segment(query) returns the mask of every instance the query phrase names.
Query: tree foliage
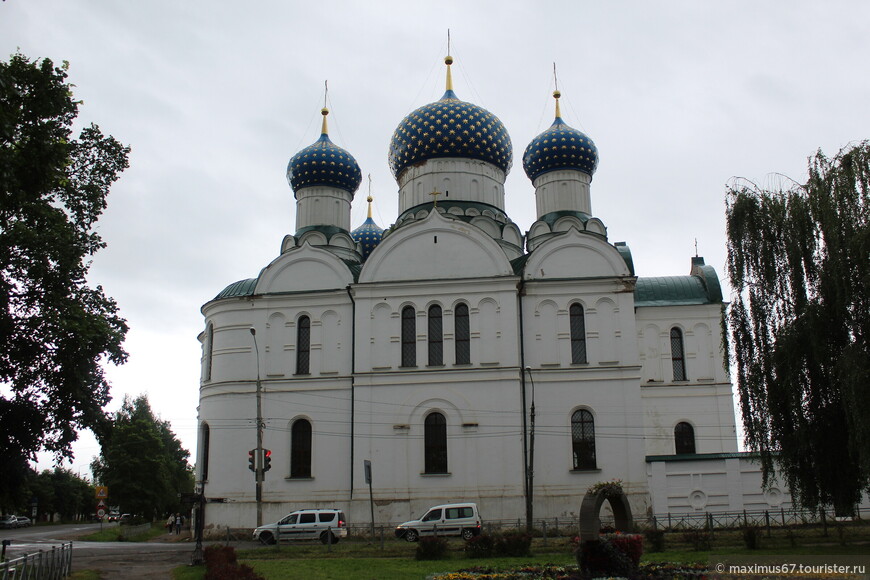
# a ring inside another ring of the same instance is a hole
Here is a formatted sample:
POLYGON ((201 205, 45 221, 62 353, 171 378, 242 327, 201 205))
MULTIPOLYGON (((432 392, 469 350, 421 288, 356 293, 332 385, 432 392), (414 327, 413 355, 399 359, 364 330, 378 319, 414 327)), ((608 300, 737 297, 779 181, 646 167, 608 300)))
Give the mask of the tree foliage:
POLYGON ((93 227, 105 208, 109 189, 127 166, 129 149, 91 124, 73 139, 72 126, 79 110, 67 79, 66 66, 58 68, 48 59, 33 63, 19 53, 0 63, 0 345, 0 468, 5 478, 11 470, 21 476, 21 466, 42 448, 67 457, 80 428, 96 428, 105 418, 103 407, 109 400, 109 385, 102 370, 105 361, 120 365, 127 357, 121 345, 128 328, 113 300, 98 286, 91 289, 86 280, 91 257, 105 245, 93 227))
POLYGON ((178 494, 193 491, 193 471, 187 460, 189 452, 183 448, 170 428, 169 423, 155 417, 146 396, 142 395, 133 400, 126 396, 121 408, 115 415, 110 427, 104 431, 100 439, 102 455, 92 463, 92 470, 97 481, 109 487, 109 502, 113 505, 119 505, 123 511, 147 518, 162 516, 169 511, 177 511, 179 506, 178 494))
POLYGON ((809 162, 809 182, 772 192, 744 182, 728 188, 727 201, 728 270, 734 294, 729 315, 731 345, 747 444, 761 452, 766 479, 778 464, 802 506, 833 505, 839 514, 849 514, 870 482, 870 237, 870 141, 843 150, 831 160, 820 151, 809 162))
POLYGON ((45 470, 38 472, 28 467, 24 470, 24 483, 13 497, 0 501, 0 510, 4 513, 13 513, 31 516, 33 503, 35 499, 37 510, 37 519, 41 521, 45 519, 54 520, 59 517, 61 521, 73 521, 84 518, 93 513, 95 508, 94 487, 89 481, 67 469, 56 467, 52 470, 45 470))

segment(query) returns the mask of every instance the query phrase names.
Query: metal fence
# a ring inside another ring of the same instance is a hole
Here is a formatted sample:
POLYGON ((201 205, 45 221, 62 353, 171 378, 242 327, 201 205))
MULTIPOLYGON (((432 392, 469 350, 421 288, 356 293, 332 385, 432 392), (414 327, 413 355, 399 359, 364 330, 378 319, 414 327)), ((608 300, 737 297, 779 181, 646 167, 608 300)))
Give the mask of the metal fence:
MULTIPOLYGON (((783 508, 775 510, 747 510, 731 512, 697 512, 667 513, 635 517, 634 524, 637 530, 657 529, 667 531, 734 529, 750 526, 771 528, 810 525, 831 525, 842 522, 842 518, 837 518, 832 510, 822 511, 783 508)), ((546 537, 573 536, 579 533, 579 517, 535 519, 533 529, 534 535, 546 537)), ((352 538, 382 541, 395 538, 394 529, 400 522, 375 523, 373 539, 371 523, 348 524, 348 537, 352 538)), ((223 541, 227 543, 251 541, 253 528, 221 528, 210 531, 208 539, 223 541)), ((524 518, 483 521, 483 533, 490 534, 515 530, 526 531, 526 523, 524 518)), ((856 508, 851 521, 870 524, 870 508, 856 508)), ((609 531, 614 525, 613 515, 601 514, 600 518, 602 530, 609 531)))
POLYGON ((0 580, 62 580, 71 574, 72 558, 72 542, 53 547, 49 550, 41 550, 35 553, 25 555, 0 563, 0 580))

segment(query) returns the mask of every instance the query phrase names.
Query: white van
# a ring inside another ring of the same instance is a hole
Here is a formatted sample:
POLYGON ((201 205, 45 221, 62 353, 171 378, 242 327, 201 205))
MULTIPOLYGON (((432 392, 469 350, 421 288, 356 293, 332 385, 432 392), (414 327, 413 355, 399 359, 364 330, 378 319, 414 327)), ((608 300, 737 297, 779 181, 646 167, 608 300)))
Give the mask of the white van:
POLYGON ((292 512, 277 522, 261 526, 255 529, 253 533, 253 540, 266 544, 274 544, 279 541, 305 540, 318 539, 323 543, 337 543, 339 539, 347 536, 346 518, 344 513, 337 509, 303 509, 292 512))
POLYGON ((395 536, 414 543, 421 536, 460 536, 467 541, 481 533, 481 521, 477 505, 473 503, 459 503, 433 506, 418 520, 409 521, 401 524, 395 529, 395 536))

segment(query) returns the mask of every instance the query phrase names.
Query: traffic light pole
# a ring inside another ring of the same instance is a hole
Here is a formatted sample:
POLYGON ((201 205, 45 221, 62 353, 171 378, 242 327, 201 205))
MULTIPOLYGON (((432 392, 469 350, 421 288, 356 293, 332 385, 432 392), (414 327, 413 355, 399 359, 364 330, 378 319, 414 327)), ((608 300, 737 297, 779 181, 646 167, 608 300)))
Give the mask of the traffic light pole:
POLYGON ((262 491, 264 476, 263 430, 264 424, 262 416, 261 399, 262 390, 260 376, 259 354, 256 336, 256 332, 254 328, 250 328, 255 348, 257 373, 256 380, 256 440, 255 463, 255 491, 257 518, 256 524, 258 528, 263 525, 262 502, 262 491))

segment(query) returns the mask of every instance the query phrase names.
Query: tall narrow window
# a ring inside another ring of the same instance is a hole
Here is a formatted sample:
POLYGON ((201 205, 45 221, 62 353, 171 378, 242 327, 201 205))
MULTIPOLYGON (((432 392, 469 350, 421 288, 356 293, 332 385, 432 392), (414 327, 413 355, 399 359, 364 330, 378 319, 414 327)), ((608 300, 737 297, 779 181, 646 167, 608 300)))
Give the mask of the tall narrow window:
POLYGON ((674 430, 675 448, 676 454, 692 454, 696 453, 694 429, 688 422, 680 422, 675 426, 674 430))
POLYGON ((443 365, 443 343, 442 320, 442 310, 440 306, 436 305, 432 305, 428 311, 428 366, 438 366, 443 365))
POLYGON ((310 373, 310 320, 308 316, 303 316, 299 318, 297 325, 297 347, 296 374, 303 375, 310 373))
POLYGON ((688 380, 687 378, 685 362, 683 336, 682 332, 679 328, 673 327, 670 332, 671 349, 673 369, 673 381, 684 381, 688 380))
POLYGON ((213 324, 209 323, 206 334, 206 359, 204 373, 204 381, 210 381, 212 373, 213 346, 214 332, 213 324))
POLYGON ((455 362, 457 365, 462 364, 470 364, 470 335, 469 312, 468 306, 464 303, 459 303, 454 310, 454 320, 455 330, 454 334, 455 346, 455 362))
POLYGON ((415 318, 416 314, 413 306, 407 306, 402 310, 401 323, 401 339, 402 343, 401 362, 401 367, 412 367, 416 366, 416 325, 415 318))
POLYGON ((208 481, 209 463, 210 431, 210 426, 206 423, 202 423, 201 427, 200 446, 201 444, 200 458, 201 464, 200 477, 202 481, 208 481))
POLYGON ((587 363, 585 318, 582 305, 575 303, 570 306, 570 328, 572 364, 578 364, 587 363))
POLYGON ((299 419, 294 422, 291 429, 291 441, 290 478, 311 478, 311 464, 312 430, 310 422, 304 419, 299 419))
POLYGON ((424 426, 424 472, 428 474, 443 473, 447 473, 447 430, 446 419, 441 413, 433 412, 428 415, 425 419, 424 426))
POLYGON ((572 433, 573 469, 581 470, 596 469, 595 435, 594 420, 591 411, 581 409, 574 412, 571 419, 572 433))

